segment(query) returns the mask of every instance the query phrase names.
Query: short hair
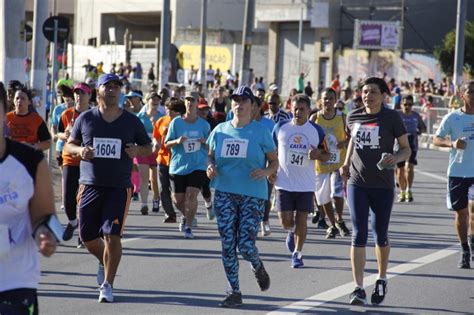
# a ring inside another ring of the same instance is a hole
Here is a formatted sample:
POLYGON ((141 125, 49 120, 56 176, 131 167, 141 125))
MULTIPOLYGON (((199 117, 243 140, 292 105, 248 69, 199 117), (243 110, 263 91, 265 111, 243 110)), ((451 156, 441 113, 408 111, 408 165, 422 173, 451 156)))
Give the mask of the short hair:
POLYGON ((337 100, 337 95, 336 91, 332 88, 330 87, 326 87, 328 88, 324 88, 321 92, 321 94, 325 92, 326 93, 332 93, 337 100))
POLYGON ((0 80, 0 103, 1 103, 5 114, 7 110, 7 92, 6 92, 4 84, 0 80))
POLYGON ((169 110, 173 111, 178 112, 182 115, 186 112, 186 108, 183 100, 179 99, 170 98, 166 103, 165 105, 169 110))
POLYGON ((74 98, 74 94, 72 88, 66 85, 62 84, 57 87, 58 95, 65 97, 74 98))
POLYGON ((413 103, 414 99, 413 96, 410 94, 406 95, 405 94, 402 98, 402 100, 411 100, 413 103))
POLYGON ((366 79, 360 84, 360 86, 361 90, 363 86, 371 84, 374 84, 378 86, 381 93, 385 93, 390 94, 390 91, 386 82, 382 78, 376 77, 370 77, 366 79))
POLYGON ((305 103, 309 109, 310 107, 311 109, 311 101, 309 97, 305 94, 298 94, 294 96, 293 96, 292 100, 292 104, 303 103, 305 103))

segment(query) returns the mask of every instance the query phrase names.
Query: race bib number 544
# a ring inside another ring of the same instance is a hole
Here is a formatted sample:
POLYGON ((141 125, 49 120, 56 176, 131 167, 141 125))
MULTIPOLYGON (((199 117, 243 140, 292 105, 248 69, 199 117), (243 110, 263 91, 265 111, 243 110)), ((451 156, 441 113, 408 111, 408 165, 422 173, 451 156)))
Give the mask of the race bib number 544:
POLYGON ((95 150, 94 153, 94 157, 97 158, 120 159, 121 155, 121 147, 122 143, 121 139, 109 138, 93 138, 93 146, 95 150))
POLYGON ((357 147, 361 148, 365 146, 372 148, 379 148, 379 131, 380 127, 376 125, 356 125, 352 135, 357 147))

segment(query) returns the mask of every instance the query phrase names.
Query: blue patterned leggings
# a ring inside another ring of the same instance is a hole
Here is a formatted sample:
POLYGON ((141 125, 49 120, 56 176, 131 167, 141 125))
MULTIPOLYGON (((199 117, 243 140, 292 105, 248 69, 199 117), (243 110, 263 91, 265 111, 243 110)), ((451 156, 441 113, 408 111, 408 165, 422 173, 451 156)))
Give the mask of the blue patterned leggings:
POLYGON ((261 265, 258 250, 255 244, 259 226, 261 222, 264 211, 264 206, 265 200, 258 198, 223 192, 216 190, 214 197, 214 208, 217 219, 217 223, 222 245, 222 257, 224 268, 229 285, 232 291, 240 291, 239 280, 238 276, 239 270, 239 264, 237 254, 237 245, 243 258, 251 263, 253 269, 258 269, 261 265))

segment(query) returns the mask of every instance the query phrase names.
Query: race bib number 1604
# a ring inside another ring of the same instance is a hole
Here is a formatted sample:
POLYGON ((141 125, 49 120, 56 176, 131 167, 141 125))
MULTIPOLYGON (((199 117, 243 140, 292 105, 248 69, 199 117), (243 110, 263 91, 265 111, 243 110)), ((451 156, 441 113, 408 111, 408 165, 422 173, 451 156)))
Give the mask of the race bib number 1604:
POLYGON ((93 146, 95 150, 94 153, 94 157, 97 158, 120 159, 121 153, 121 139, 109 138, 93 138, 93 146))

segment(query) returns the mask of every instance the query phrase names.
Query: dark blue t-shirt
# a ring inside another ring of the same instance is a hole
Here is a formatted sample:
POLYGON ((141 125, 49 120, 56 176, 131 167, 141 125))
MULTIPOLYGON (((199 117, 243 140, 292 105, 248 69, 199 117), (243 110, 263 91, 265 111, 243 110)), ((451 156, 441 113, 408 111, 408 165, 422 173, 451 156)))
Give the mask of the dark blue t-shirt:
POLYGON ((133 161, 125 151, 126 145, 130 143, 140 145, 144 145, 152 143, 146 132, 144 126, 136 116, 126 111, 114 121, 109 123, 103 119, 98 107, 96 107, 81 114, 76 120, 71 134, 71 138, 81 141, 82 146, 92 146, 95 150, 94 155, 96 156, 90 161, 81 160, 80 167, 80 177, 79 181, 81 184, 102 186, 107 187, 131 187, 131 181, 130 179, 133 161))

